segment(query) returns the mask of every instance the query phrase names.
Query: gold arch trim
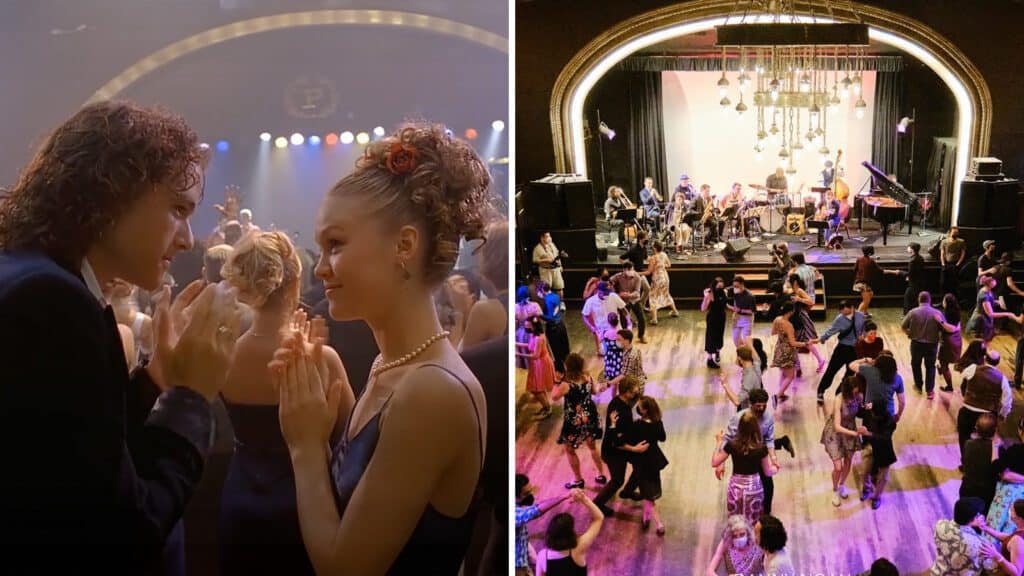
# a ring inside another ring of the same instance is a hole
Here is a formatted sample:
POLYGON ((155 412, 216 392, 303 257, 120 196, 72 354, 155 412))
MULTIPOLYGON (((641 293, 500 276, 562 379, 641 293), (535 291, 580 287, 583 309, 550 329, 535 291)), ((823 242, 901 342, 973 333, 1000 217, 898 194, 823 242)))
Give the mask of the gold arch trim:
MULTIPOLYGON (((621 22, 602 33, 580 50, 564 67, 554 85, 549 112, 554 144, 556 169, 560 172, 580 171, 573 163, 573 137, 571 132, 570 103, 577 89, 589 73, 610 54, 632 40, 671 27, 712 18, 734 15, 735 0, 692 0, 650 11, 621 22)), ((842 8, 827 0, 808 0, 797 4, 796 14, 844 22, 861 22, 872 28, 901 37, 925 50, 962 83, 966 89, 972 106, 969 149, 970 156, 985 156, 988 152, 992 119, 992 104, 989 89, 979 70, 959 48, 930 27, 905 15, 855 2, 843 3, 842 8)))
POLYGON ((135 62, 101 87, 89 98, 86 104, 112 98, 147 74, 187 54, 230 40, 269 31, 309 26, 342 25, 356 25, 409 28, 420 29, 448 36, 460 38, 503 53, 508 53, 508 39, 500 35, 478 27, 434 16, 398 11, 352 9, 348 10, 322 10, 287 13, 239 21, 207 30, 178 41, 156 51, 135 62))

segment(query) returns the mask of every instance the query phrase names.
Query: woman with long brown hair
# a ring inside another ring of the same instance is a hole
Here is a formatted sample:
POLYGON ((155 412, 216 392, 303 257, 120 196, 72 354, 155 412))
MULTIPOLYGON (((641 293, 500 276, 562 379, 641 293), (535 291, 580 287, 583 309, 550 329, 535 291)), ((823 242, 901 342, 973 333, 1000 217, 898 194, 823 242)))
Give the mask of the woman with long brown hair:
POLYGON ((551 395, 551 400, 556 402, 564 397, 563 418, 563 425, 557 442, 565 446, 565 452, 574 476, 574 481, 565 484, 566 489, 581 488, 585 486, 580 467, 580 462, 575 450, 586 443, 598 473, 596 483, 604 485, 607 481, 604 471, 605 467, 595 442, 602 437, 601 423, 593 396, 597 391, 593 379, 585 373, 583 357, 577 353, 570 353, 565 361, 565 371, 562 381, 558 383, 551 395))
POLYGON ((765 476, 773 476, 779 469, 777 465, 772 463, 768 449, 763 439, 760 423, 752 411, 746 410, 739 419, 736 437, 730 442, 723 444, 723 432, 716 433, 716 450, 710 463, 715 469, 731 457, 733 462, 733 473, 730 478, 727 493, 727 515, 740 514, 751 524, 755 524, 763 512, 764 488, 758 472, 762 471, 765 476))

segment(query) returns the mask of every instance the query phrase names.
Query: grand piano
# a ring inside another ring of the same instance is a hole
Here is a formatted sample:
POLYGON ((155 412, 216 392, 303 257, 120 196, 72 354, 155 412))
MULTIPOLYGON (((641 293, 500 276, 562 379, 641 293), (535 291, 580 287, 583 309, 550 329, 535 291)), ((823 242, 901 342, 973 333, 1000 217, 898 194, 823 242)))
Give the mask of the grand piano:
POLYGON ((869 171, 872 177, 872 193, 868 195, 858 195, 857 200, 860 204, 859 221, 858 226, 863 229, 863 220, 865 213, 880 224, 883 236, 883 245, 887 245, 887 237, 888 229, 891 224, 905 220, 908 224, 908 233, 912 233, 912 226, 914 214, 917 204, 917 198, 899 183, 889 179, 885 173, 867 161, 863 161, 862 165, 869 171))

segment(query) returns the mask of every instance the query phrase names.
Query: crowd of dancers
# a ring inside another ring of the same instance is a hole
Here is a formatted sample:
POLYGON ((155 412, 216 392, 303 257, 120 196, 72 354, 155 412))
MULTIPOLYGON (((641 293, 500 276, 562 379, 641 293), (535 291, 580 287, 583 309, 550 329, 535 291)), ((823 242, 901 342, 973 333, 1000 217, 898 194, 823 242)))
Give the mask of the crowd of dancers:
MULTIPOLYGON (((726 331, 730 327, 738 379, 720 378, 724 398, 738 410, 716 435, 711 464, 720 480, 732 464, 722 516, 723 534, 706 571, 710 576, 724 566, 727 574, 796 573, 783 524, 773 513, 774 476, 785 471, 775 450, 787 450, 796 459, 791 440, 776 429, 774 413, 787 409, 790 385, 804 374, 800 358, 804 351, 816 361, 806 372, 817 373, 817 402, 826 415, 819 442, 833 464, 828 505, 842 508, 853 495, 874 511, 883 506, 891 466, 899 459, 893 438, 908 401, 891 342, 884 342, 870 312, 871 299, 884 274, 900 275, 908 284, 901 327, 909 342, 914 390, 925 400, 934 400, 936 373, 944 378, 943 393, 957 395, 953 370, 959 373, 961 405, 956 420, 964 477, 952 519, 938 521, 934 533, 937 552, 931 574, 972 574, 999 568, 1009 575, 1024 573, 1024 446, 995 434, 1010 412, 1014 387, 1020 389, 1020 368, 1014 372, 1015 387, 999 370, 1000 354, 989 347, 1000 321, 1013 333, 1024 316, 1010 311, 1014 292, 1008 256, 995 260, 993 246, 987 241, 979 266, 974 309, 969 319, 961 316, 959 286, 949 286, 937 308, 924 284, 920 245, 910 245, 906 269, 882 270, 869 246, 855 265, 855 290, 861 294, 860 302, 842 300, 827 328, 819 334, 809 314, 820 296, 814 288, 821 274, 799 253, 790 254, 784 243, 773 247, 772 302, 758 306, 743 277, 715 278, 704 290, 700 308, 705 317, 704 349, 708 370, 722 370, 726 331), (771 343, 751 335, 756 317, 771 321, 771 343), (861 486, 847 486, 858 453, 863 470, 861 486), (833 337, 837 341, 830 354, 822 346, 833 337)), ((533 502, 535 488, 526 474, 516 475, 516 574, 538 574, 586 574, 586 552, 598 536, 603 519, 614 514, 613 499, 642 501, 641 527, 666 534, 656 503, 661 496, 661 476, 670 465, 661 445, 667 440, 657 400, 644 394, 643 348, 645 329, 657 318, 659 282, 667 289, 667 277, 658 278, 660 249, 648 254, 642 233, 617 274, 602 267, 586 285, 581 316, 595 343, 578 343, 604 361, 599 379, 584 372, 585 356, 570 349, 561 301, 544 280, 534 279, 517 290, 517 342, 527 373, 527 390, 542 405, 533 417, 543 420, 557 413, 556 404, 562 400, 562 428, 557 440, 564 448, 572 473, 565 497, 533 502), (576 538, 571 515, 563 512, 550 519, 541 553, 530 547, 528 524, 566 499, 591 510, 591 524, 576 538), (593 473, 583 474, 576 451, 585 445, 593 463, 593 473), (602 411, 593 398, 609 387, 614 394, 602 411), (592 480, 597 492, 589 501, 580 491, 592 480)), ((943 263, 957 259, 960 269, 944 269, 943 277, 963 272, 963 247, 954 230, 941 245, 943 263)), ((891 560, 879 557, 865 574, 899 574, 891 560)))

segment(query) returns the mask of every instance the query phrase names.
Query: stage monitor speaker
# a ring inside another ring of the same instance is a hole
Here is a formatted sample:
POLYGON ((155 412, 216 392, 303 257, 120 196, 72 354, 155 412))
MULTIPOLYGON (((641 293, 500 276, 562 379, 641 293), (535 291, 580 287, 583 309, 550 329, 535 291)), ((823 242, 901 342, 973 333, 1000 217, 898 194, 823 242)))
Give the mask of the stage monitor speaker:
POLYGON ((727 242, 721 253, 727 261, 731 261, 743 259, 744 255, 751 247, 750 241, 744 238, 736 238, 727 242))
POLYGON ((982 251, 982 243, 986 240, 995 240, 997 254, 1007 251, 1012 253, 1018 247, 1019 239, 1016 226, 994 227, 982 227, 958 226, 960 237, 965 240, 968 250, 968 254, 974 254, 982 251))
POLYGON ((999 228, 1017 225, 1017 212, 1010 207, 1015 206, 1018 200, 1019 181, 1015 180, 987 181, 974 180, 965 180, 961 183, 958 219, 956 223, 960 226, 975 227, 994 227, 999 228))
POLYGON ((592 264, 597 261, 598 252, 596 240, 596 229, 591 228, 573 229, 550 230, 552 240, 558 249, 569 255, 563 261, 563 266, 570 263, 579 263, 592 264))

